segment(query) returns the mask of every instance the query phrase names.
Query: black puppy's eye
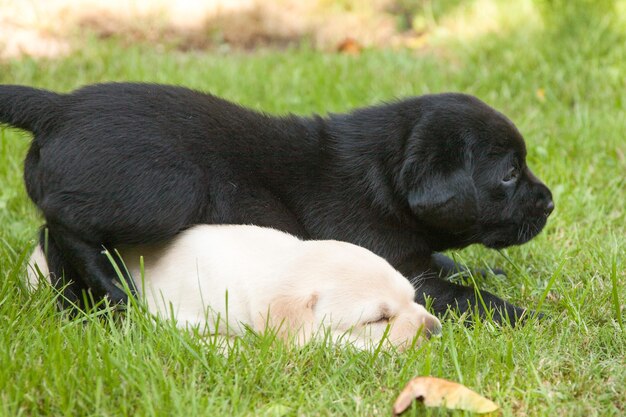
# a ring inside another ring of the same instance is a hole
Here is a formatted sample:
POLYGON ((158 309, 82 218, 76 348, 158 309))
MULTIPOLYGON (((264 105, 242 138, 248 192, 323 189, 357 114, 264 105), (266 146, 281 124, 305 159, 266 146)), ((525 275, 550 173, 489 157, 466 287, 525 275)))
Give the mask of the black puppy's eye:
POLYGON ((516 168, 511 168, 507 173, 502 179, 503 184, 508 184, 512 183, 516 181, 519 175, 519 170, 516 168))

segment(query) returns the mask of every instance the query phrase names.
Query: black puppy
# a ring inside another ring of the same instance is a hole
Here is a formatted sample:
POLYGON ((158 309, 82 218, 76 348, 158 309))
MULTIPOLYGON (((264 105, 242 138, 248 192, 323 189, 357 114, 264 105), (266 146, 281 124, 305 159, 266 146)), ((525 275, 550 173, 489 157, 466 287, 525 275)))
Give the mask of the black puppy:
MULTIPOLYGON (((442 314, 450 305, 465 311, 470 304, 482 308, 473 289, 439 279, 437 271, 454 269, 451 260, 434 252, 480 243, 494 249, 524 243, 540 232, 554 207, 549 189, 533 175, 525 163, 526 150, 521 134, 507 118, 474 97, 460 94, 429 95, 326 117, 270 117, 212 96, 178 87, 141 84, 105 84, 86 87, 66 95, 20 86, 0 86, 0 121, 36 134, 25 161, 25 180, 28 194, 43 212, 50 234, 46 244, 51 271, 69 283, 65 295, 74 302, 80 299, 81 290, 89 288, 95 297, 107 296, 118 303, 126 298, 114 283, 114 270, 101 250, 125 244, 143 244, 167 239, 195 223, 252 224, 276 228, 306 238, 344 240, 367 248, 383 257, 408 277, 418 277, 419 302, 424 302, 424 295, 434 298, 434 311, 442 314)), ((484 291, 481 295, 485 303, 513 320, 524 311, 484 291)))

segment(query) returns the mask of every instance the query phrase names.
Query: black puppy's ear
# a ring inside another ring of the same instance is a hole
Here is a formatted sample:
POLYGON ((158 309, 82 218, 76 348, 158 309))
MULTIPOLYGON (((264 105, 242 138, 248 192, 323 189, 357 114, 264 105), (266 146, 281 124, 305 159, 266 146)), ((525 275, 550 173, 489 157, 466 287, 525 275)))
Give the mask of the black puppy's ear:
POLYGON ((427 173, 419 179, 418 184, 409 191, 408 202, 414 214, 423 222, 438 229, 461 230, 474 224, 478 216, 478 198, 476 188, 472 177, 463 169, 458 169, 447 174, 439 174, 435 172, 427 173))

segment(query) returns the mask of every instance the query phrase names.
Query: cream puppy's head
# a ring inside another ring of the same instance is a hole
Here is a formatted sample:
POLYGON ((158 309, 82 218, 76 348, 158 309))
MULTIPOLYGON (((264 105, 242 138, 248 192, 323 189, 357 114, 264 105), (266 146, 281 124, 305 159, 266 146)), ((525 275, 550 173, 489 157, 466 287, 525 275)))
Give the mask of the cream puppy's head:
POLYGON ((400 349, 405 349, 415 341, 419 343, 434 334, 440 334, 441 322, 414 300, 415 291, 410 282, 382 258, 365 249, 348 243, 335 241, 307 241, 306 255, 294 263, 296 270, 291 272, 297 281, 270 301, 269 323, 280 328, 283 335, 288 331, 297 337, 298 343, 305 343, 312 337, 330 331, 334 340, 350 343, 359 348, 369 348, 378 344, 386 334, 389 342, 400 349))

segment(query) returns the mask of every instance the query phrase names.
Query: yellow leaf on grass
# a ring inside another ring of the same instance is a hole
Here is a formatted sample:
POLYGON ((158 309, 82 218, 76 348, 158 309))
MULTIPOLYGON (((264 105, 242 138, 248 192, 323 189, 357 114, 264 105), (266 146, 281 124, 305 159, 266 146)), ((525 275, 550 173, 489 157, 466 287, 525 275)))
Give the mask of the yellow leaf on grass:
POLYGON ((416 377, 410 381, 397 398, 393 406, 393 411, 394 415, 398 415, 406 410, 414 399, 421 401, 428 407, 444 407, 448 409, 459 409, 481 414, 494 412, 499 408, 496 404, 466 387, 461 384, 434 377, 416 377))
POLYGON ((538 100, 542 102, 545 101, 545 90, 542 88, 538 88, 535 93, 536 96, 538 100))

